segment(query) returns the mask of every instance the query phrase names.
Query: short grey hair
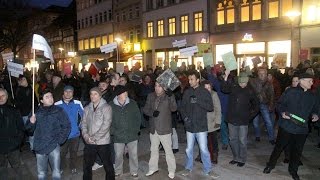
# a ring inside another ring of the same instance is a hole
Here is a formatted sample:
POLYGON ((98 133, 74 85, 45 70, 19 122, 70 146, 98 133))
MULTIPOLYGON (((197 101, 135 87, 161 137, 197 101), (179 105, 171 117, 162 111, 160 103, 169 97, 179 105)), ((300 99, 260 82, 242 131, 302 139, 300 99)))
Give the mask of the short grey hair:
POLYGON ((0 91, 4 92, 7 97, 8 97, 8 93, 6 89, 2 88, 0 88, 0 91))

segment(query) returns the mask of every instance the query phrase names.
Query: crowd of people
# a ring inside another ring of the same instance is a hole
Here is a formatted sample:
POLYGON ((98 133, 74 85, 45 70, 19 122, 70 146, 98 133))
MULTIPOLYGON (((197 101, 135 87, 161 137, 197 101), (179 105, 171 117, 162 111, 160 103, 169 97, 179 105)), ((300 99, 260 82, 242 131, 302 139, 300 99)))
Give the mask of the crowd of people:
POLYGON ((149 169, 145 176, 151 176, 158 172, 159 146, 165 151, 169 179, 174 179, 176 171, 175 153, 179 151, 179 145, 177 131, 177 123, 183 123, 186 134, 187 144, 186 150, 185 169, 181 172, 181 176, 189 176, 193 169, 194 160, 202 162, 204 175, 216 179, 223 175, 213 170, 214 164, 218 163, 219 143, 224 151, 230 146, 233 157, 228 163, 242 167, 246 164, 247 158, 248 126, 253 123, 255 140, 258 144, 261 140, 260 119, 264 122, 269 142, 274 148, 263 172, 267 174, 274 169, 281 152, 285 152, 285 162, 289 163, 288 171, 294 180, 299 179, 298 168, 301 163, 300 158, 308 133, 317 125, 319 111, 320 83, 320 64, 304 61, 296 69, 288 68, 282 74, 275 64, 270 68, 264 63, 260 66, 255 65, 249 72, 244 70, 237 76, 236 71, 228 71, 221 63, 198 71, 192 65, 188 67, 184 64, 174 72, 181 84, 173 91, 160 84, 156 78, 165 70, 161 67, 149 68, 140 72, 141 65, 137 64, 131 70, 120 74, 113 69, 104 69, 94 76, 84 69, 79 73, 67 74, 62 77, 61 73, 48 69, 44 72, 37 74, 35 85, 32 89, 31 74, 27 71, 12 81, 12 92, 5 70, 0 76, 0 177, 7 177, 7 160, 20 176, 20 149, 27 141, 37 160, 38 179, 47 179, 48 163, 52 167, 52 179, 61 179, 68 165, 72 173, 78 173, 76 163, 79 141, 83 140, 85 144, 83 158, 83 180, 92 179, 92 171, 103 167, 106 173, 106 179, 111 180, 123 175, 123 155, 127 155, 129 159, 130 174, 134 178, 139 177, 138 144, 141 128, 149 128, 150 136, 150 152, 149 169), (199 147, 199 157, 193 158, 195 141, 199 147), (220 132, 221 142, 217 143, 220 132), (33 101, 36 106, 33 114, 33 101), (65 158, 68 152, 71 158, 65 158))

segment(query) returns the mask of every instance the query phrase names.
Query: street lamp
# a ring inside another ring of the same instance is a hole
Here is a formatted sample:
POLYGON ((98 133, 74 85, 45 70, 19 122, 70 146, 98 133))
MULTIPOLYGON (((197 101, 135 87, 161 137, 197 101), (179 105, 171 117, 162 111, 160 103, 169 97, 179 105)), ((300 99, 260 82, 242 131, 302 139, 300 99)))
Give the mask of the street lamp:
POLYGON ((291 62, 290 60, 290 65, 292 68, 293 54, 293 36, 294 26, 294 22, 297 16, 298 17, 302 14, 298 11, 293 10, 288 12, 285 15, 290 19, 291 23, 291 48, 290 56, 291 62))
POLYGON ((119 62, 119 55, 120 57, 119 52, 119 44, 123 41, 120 37, 116 37, 115 40, 117 43, 117 62, 119 62))

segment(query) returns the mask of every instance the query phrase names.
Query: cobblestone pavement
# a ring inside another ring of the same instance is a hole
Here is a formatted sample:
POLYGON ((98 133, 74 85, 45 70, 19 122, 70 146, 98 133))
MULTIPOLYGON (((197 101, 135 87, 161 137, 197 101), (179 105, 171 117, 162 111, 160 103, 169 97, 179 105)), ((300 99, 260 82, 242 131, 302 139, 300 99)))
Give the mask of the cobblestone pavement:
MULTIPOLYGON (((214 171, 222 176, 218 179, 225 180, 286 180, 291 178, 287 170, 289 165, 283 163, 283 154, 279 159, 276 168, 268 175, 262 173, 262 172, 274 146, 268 143, 266 132, 264 132, 264 137, 262 137, 261 142, 255 142, 252 127, 249 130, 248 155, 248 160, 244 167, 239 167, 227 164, 232 158, 230 147, 225 151, 220 148, 218 164, 214 166, 214 171)), ((303 152, 302 161, 304 165, 300 167, 298 173, 303 180, 320 180, 320 149, 316 148, 315 145, 318 141, 318 135, 315 130, 308 138, 303 152)), ((147 129, 142 129, 138 147, 139 159, 139 177, 134 179, 139 179, 143 180, 147 179, 156 180, 160 180, 169 179, 167 175, 168 175, 164 152, 160 152, 159 167, 159 172, 150 177, 145 176, 148 170, 148 162, 150 155, 150 141, 147 129)), ((194 169, 189 177, 184 177, 179 174, 184 168, 186 140, 183 127, 180 123, 178 126, 179 148, 179 152, 175 154, 177 166, 176 175, 175 179, 196 180, 204 180, 209 179, 202 174, 202 167, 200 163, 195 162, 194 169)), ((8 168, 9 174, 8 179, 16 179, 31 180, 36 179, 36 160, 34 155, 30 151, 26 150, 22 152, 23 173, 23 177, 14 178, 16 173, 10 168, 8 168)), ((77 165, 78 173, 73 175, 72 175, 69 168, 64 169, 62 175, 63 179, 77 180, 82 179, 82 172, 83 152, 84 144, 81 142, 78 153, 77 165)), ((133 179, 129 173, 128 160, 124 157, 124 174, 119 179, 133 179)), ((104 179, 104 172, 103 167, 93 172, 93 179, 95 180, 104 179)), ((194 152, 196 157, 198 152, 198 148, 196 144, 194 152)))

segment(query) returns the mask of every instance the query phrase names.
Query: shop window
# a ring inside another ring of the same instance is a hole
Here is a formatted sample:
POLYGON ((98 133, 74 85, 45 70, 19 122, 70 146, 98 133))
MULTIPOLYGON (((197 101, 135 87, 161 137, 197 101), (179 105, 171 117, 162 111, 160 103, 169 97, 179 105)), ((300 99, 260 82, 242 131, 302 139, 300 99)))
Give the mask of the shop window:
POLYGON ((153 22, 148 22, 147 25, 147 37, 153 37, 153 22))
POLYGON ((216 62, 223 61, 222 56, 224 54, 229 52, 233 52, 233 44, 224 44, 222 45, 216 45, 216 62))
POLYGON ((275 18, 279 17, 279 1, 277 0, 275 1, 269 1, 269 6, 268 4, 269 9, 269 13, 268 15, 270 16, 268 16, 271 20, 271 18, 275 18))
POLYGON ((79 50, 83 50, 83 40, 79 40, 78 46, 79 50))
POLYGON ((272 62, 274 62, 281 68, 290 67, 291 61, 290 63, 291 45, 291 41, 289 40, 285 41, 274 41, 268 42, 268 66, 270 67, 272 62))
POLYGON ((84 42, 84 48, 85 50, 89 49, 89 39, 85 39, 84 42))
POLYGON ((90 49, 96 48, 95 47, 95 38, 90 38, 90 49))
POLYGON ((185 16, 181 16, 181 33, 188 33, 188 17, 186 14, 185 16))
POLYGON ((261 1, 259 0, 255 0, 252 5, 252 20, 260 20, 261 18, 261 1))
POLYGON ((158 31, 157 35, 160 36, 164 36, 164 20, 158 20, 157 23, 157 33, 158 31))
POLYGON ((250 20, 250 6, 248 2, 246 1, 248 0, 243 0, 243 3, 241 5, 241 22, 245 22, 250 20))
POLYGON ((282 11, 281 9, 282 13, 280 14, 284 15, 289 11, 291 11, 293 7, 292 4, 292 0, 282 0, 282 11))
POLYGON ((218 4, 217 13, 217 24, 220 25, 224 24, 225 23, 224 8, 222 3, 220 3, 218 4))
POLYGON ((201 12, 197 13, 195 13, 194 16, 194 23, 195 27, 193 28, 195 28, 195 32, 198 32, 203 30, 203 13, 201 12))
POLYGON ((113 34, 109 34, 109 38, 108 36, 109 43, 110 43, 114 42, 114 38, 113 34))
POLYGON ((107 35, 103 35, 105 36, 102 36, 102 45, 108 44, 108 42, 107 35))
POLYGON ((99 48, 101 45, 101 37, 99 35, 98 38, 97 36, 95 40, 96 44, 96 48, 99 48))
POLYGON ((176 33, 176 18, 169 18, 169 24, 168 22, 169 26, 169 35, 175 35, 176 33))

